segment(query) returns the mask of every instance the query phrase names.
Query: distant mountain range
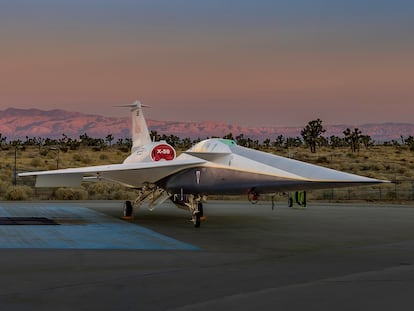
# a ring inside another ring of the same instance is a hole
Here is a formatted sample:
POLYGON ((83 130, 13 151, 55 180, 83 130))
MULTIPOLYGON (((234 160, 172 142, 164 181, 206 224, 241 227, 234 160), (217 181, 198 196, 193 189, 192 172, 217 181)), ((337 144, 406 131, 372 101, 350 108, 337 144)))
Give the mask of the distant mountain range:
MULTIPOLYGON (((23 109, 9 108, 0 112, 0 133, 9 139, 23 139, 27 137, 38 137, 61 138, 63 133, 69 137, 76 138, 85 133, 94 138, 104 137, 111 133, 115 138, 123 138, 130 137, 130 117, 109 117, 65 111, 58 109, 46 111, 35 109, 23 109)), ((267 138, 273 140, 278 136, 293 137, 300 136, 300 132, 306 124, 301 127, 246 127, 211 121, 194 122, 162 121, 146 120, 150 129, 156 131, 160 134, 175 135, 181 138, 202 139, 213 136, 222 137, 230 132, 235 137, 242 133, 247 137, 262 141, 267 138)), ((324 136, 328 137, 332 135, 343 137, 343 131, 348 127, 352 129, 356 127, 360 129, 364 135, 369 135, 376 141, 384 141, 399 140, 403 137, 414 136, 414 124, 400 123, 385 123, 381 124, 345 125, 324 125, 326 132, 324 136)))

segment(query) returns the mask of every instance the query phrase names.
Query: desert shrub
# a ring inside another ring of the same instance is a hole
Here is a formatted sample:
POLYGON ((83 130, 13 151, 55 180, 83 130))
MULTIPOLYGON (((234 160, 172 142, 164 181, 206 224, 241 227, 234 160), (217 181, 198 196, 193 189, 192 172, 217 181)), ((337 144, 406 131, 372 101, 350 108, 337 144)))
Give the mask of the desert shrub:
POLYGON ((362 166, 361 164, 360 170, 363 171, 380 171, 381 169, 382 168, 378 165, 374 164, 363 164, 362 166))
POLYGON ((378 171, 381 171, 381 166, 376 164, 375 164, 371 166, 372 171, 376 171, 374 172, 378 171))
POLYGON ((403 175, 407 173, 407 171, 404 167, 400 167, 400 169, 399 167, 397 171, 398 173, 403 175))
POLYGON ((79 144, 71 144, 70 146, 70 150, 73 151, 74 150, 78 150, 79 148, 79 144))
POLYGON ((109 158, 110 157, 106 154, 101 154, 99 157, 100 160, 108 160, 109 158))
POLYGON ((390 191, 386 193, 385 198, 385 199, 390 200, 395 200, 397 198, 396 193, 397 192, 390 191))
POLYGON ((3 169, 5 170, 0 171, 0 181, 10 181, 11 183, 12 179, 13 171, 12 171, 8 169, 3 169))
POLYGON ((81 160, 81 155, 79 154, 74 154, 72 158, 74 160, 72 161, 80 162, 81 160))
POLYGON ((1 180, 0 183, 0 195, 2 196, 6 194, 8 189, 10 185, 10 183, 3 180, 1 180))
POLYGON ((407 171, 402 175, 407 178, 412 178, 413 176, 412 172, 408 171, 407 171))
POLYGON ((36 158, 37 156, 37 154, 33 153, 29 153, 31 154, 28 154, 27 158, 36 158))
POLYGON ((15 201, 18 200, 26 200, 32 196, 33 194, 33 189, 27 186, 23 186, 17 185, 19 186, 9 186, 6 193, 6 199, 15 201))
POLYGON ((90 183, 84 184, 87 190, 89 195, 89 199, 100 200, 104 199, 109 200, 134 200, 136 197, 136 193, 132 190, 130 190, 118 184, 114 184, 103 182, 97 182, 95 183, 90 183))
POLYGON ((84 164, 90 164, 92 161, 90 157, 81 155, 82 154, 74 154, 73 157, 72 157, 74 161, 78 162, 82 162, 84 164))
POLYGON ((57 169, 57 165, 54 163, 52 163, 48 162, 47 165, 47 170, 55 170, 57 169))
POLYGON ((42 166, 42 160, 39 158, 34 158, 30 161, 30 165, 33 167, 37 167, 42 166))
POLYGON ((123 189, 119 189, 119 190, 113 192, 111 199, 116 200, 135 200, 137 195, 132 191, 128 191, 123 189))
POLYGON ((107 195, 111 190, 111 185, 107 183, 102 182, 98 182, 96 183, 92 183, 88 185, 88 193, 91 195, 107 195))
POLYGON ((82 162, 84 164, 91 164, 92 160, 90 157, 82 157, 81 163, 82 162))
POLYGON ((130 148, 129 147, 121 146, 117 148, 119 149, 118 150, 124 153, 126 153, 130 152, 130 148))
POLYGON ((57 188, 54 193, 54 197, 59 200, 84 200, 88 199, 88 192, 85 190, 81 188, 57 188))
MULTIPOLYGON (((116 194, 123 188, 119 185, 117 184, 113 184, 102 182, 98 182, 100 183, 92 183, 88 185, 88 192, 91 199, 118 199, 118 198, 120 196, 116 194)), ((123 198, 119 198, 120 199, 124 199, 123 198)))
POLYGON ((327 157, 325 156, 321 156, 316 159, 316 163, 322 164, 323 163, 329 163, 329 161, 327 157))

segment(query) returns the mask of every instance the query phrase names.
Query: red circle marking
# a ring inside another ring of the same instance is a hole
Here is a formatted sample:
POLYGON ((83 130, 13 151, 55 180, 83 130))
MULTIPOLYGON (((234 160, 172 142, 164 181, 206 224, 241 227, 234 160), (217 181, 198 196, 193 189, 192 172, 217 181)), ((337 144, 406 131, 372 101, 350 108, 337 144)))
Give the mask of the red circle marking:
POLYGON ((169 161, 174 159, 175 157, 175 152, 173 148, 169 145, 165 144, 160 144, 156 146, 155 146, 152 151, 151 154, 153 161, 165 160, 169 161))

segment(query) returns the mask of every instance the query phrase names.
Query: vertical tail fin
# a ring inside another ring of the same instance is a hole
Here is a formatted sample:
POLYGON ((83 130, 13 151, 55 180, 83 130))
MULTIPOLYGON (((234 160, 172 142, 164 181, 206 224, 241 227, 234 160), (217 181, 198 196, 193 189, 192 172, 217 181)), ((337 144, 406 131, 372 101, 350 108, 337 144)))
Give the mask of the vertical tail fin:
POLYGON ((138 148, 151 143, 151 140, 149 132, 143 112, 143 107, 147 107, 149 106, 142 105, 140 101, 138 100, 133 103, 134 104, 129 105, 119 106, 117 107, 130 107, 131 109, 132 125, 131 129, 132 139, 132 152, 138 148))
POLYGON ((150 144, 151 140, 149 132, 143 112, 143 106, 140 101, 136 100, 131 108, 132 122, 132 150, 145 145, 150 144))

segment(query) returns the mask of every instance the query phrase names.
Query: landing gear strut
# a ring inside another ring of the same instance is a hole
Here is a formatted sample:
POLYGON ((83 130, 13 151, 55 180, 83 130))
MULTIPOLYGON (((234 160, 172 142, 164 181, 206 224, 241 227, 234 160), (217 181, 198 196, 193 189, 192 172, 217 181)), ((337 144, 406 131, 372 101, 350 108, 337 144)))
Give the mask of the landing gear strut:
POLYGON ((149 210, 153 210, 171 196, 171 194, 154 184, 147 183, 139 190, 137 198, 133 202, 129 201, 125 201, 124 214, 122 218, 125 219, 133 219, 133 211, 135 207, 137 209, 146 204, 149 210))
POLYGON ((178 207, 187 210, 191 211, 191 220, 194 224, 194 227, 199 228, 202 220, 204 220, 203 205, 202 201, 206 199, 201 196, 189 194, 190 195, 181 194, 179 195, 174 195, 171 199, 174 204, 178 207))
POLYGON ((193 210, 192 215, 192 220, 194 223, 194 227, 199 228, 201 223, 201 219, 203 216, 203 205, 201 201, 197 202, 196 203, 196 209, 193 210))

